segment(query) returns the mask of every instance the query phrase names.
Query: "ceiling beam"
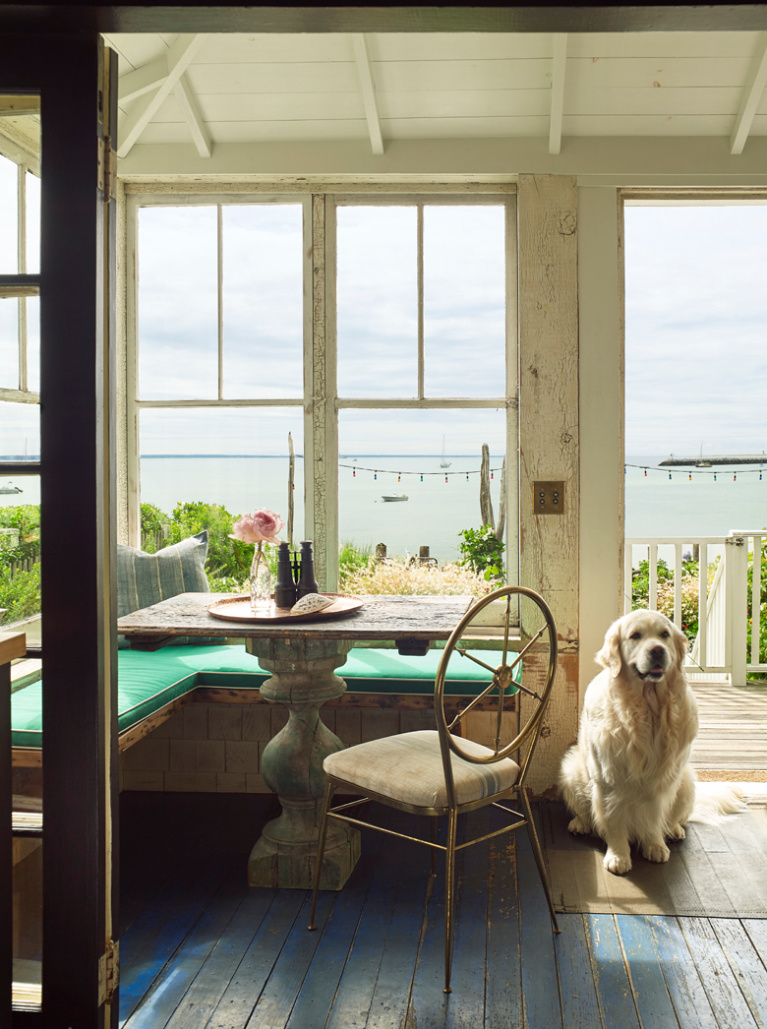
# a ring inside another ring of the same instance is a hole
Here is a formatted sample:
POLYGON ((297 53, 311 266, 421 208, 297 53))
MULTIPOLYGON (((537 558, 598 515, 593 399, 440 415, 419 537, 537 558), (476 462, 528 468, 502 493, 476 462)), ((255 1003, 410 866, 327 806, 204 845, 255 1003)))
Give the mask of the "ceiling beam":
POLYGON ((561 145, 565 88, 567 55, 567 33, 555 33, 553 39, 552 72, 549 141, 549 154, 559 154, 561 150, 561 145))
POLYGON ((730 153, 734 155, 742 153, 753 123, 756 111, 767 82, 767 32, 761 32, 758 38, 757 48, 749 70, 749 76, 743 91, 740 107, 730 140, 730 153))
POLYGON ((197 150, 201 157, 210 158, 212 151, 212 144, 210 136, 201 114, 196 96, 192 90, 185 75, 182 75, 176 84, 174 92, 188 126, 197 150))
POLYGON ((532 5, 513 3, 475 5, 456 3, 421 5, 339 5, 329 6, 281 4, 196 2, 156 4, 156 0, 123 0, 110 4, 81 3, 53 4, 48 0, 0 3, 0 31, 38 33, 42 30, 69 33, 84 29, 88 31, 158 33, 195 32, 285 33, 294 32, 562 32, 761 31, 767 27, 767 5, 757 2, 705 3, 695 0, 680 2, 643 4, 598 0, 570 5, 558 3, 532 5))
POLYGON ((204 35, 180 35, 167 54, 167 75, 155 92, 136 102, 121 126, 118 157, 123 158, 128 154, 158 109, 175 87, 204 41, 204 35))
POLYGON ((0 97, 0 116, 15 116, 36 114, 40 114, 40 98, 36 95, 2 94, 0 97))
POLYGON ((359 77, 372 151, 376 155, 383 155, 384 149, 371 66, 364 34, 360 33, 353 33, 352 38, 355 60, 359 77))
POLYGON ((133 100, 159 87, 168 75, 168 66, 167 57, 163 56, 154 61, 120 77, 118 84, 119 97, 118 102, 122 104, 133 100))

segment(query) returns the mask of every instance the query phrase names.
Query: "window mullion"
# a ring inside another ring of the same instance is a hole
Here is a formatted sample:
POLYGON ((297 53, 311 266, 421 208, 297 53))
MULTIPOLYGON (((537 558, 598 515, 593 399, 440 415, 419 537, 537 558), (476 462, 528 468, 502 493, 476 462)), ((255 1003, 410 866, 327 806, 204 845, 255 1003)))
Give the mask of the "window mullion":
MULTIPOLYGON (((25 174, 26 170, 24 164, 19 164, 17 168, 17 266, 19 274, 27 274, 26 202, 25 174)), ((27 331, 27 306, 26 299, 22 297, 18 301, 18 383, 20 391, 28 392, 27 331)))
POLYGON ((423 309, 424 297, 423 236, 424 204, 419 202, 417 206, 417 301, 418 309, 417 313, 418 337, 417 343, 418 349, 418 390, 417 395, 419 399, 423 399, 425 395, 424 389, 425 377, 424 348, 424 313, 423 309))
POLYGON ((217 271, 218 337, 218 398, 222 400, 224 395, 223 384, 224 375, 223 368, 223 205, 217 204, 217 271))
POLYGON ((516 197, 510 197, 505 206, 506 311, 506 475, 505 479, 506 505, 505 539, 507 560, 507 583, 519 583, 519 515, 518 511, 519 475, 519 394, 518 295, 517 226, 516 197))

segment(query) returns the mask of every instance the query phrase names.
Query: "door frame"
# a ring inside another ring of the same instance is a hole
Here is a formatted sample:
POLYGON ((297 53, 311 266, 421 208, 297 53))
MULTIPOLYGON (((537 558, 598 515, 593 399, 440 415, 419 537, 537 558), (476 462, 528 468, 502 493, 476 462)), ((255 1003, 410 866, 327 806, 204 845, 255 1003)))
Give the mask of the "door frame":
MULTIPOLYGON (((46 1028, 117 1026, 117 995, 110 987, 115 964, 111 944, 116 935, 118 883, 117 844, 116 648, 114 416, 114 335, 115 203, 110 197, 109 129, 116 128, 116 64, 96 33, 25 36, 7 32, 0 35, 2 92, 39 94, 41 101, 42 149, 40 316, 41 352, 41 530, 44 722, 43 727, 43 1017, 46 1028)), ((42 1021, 28 1014, 14 1018, 14 1025, 42 1021)))

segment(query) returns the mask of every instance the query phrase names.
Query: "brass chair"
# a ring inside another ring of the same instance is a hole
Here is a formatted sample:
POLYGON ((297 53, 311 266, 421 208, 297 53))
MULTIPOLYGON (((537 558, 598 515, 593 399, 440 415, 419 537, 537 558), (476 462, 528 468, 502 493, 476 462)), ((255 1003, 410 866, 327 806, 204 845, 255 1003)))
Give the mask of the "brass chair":
POLYGON ((327 782, 320 826, 309 929, 313 929, 328 819, 336 819, 362 827, 375 829, 432 847, 432 875, 435 851, 445 852, 445 992, 450 992, 456 850, 526 826, 555 932, 559 931, 538 837, 524 784, 541 730, 555 675, 557 651, 556 629, 549 607, 537 593, 523 587, 505 586, 487 595, 468 610, 447 641, 435 679, 434 702, 437 730, 416 731, 359 744, 325 757, 323 766, 327 782), (445 680, 450 659, 473 661, 487 671, 488 685, 448 722, 446 711, 445 680), (352 816, 349 810, 371 800, 396 809, 433 818, 431 840, 415 838, 352 816), (513 817, 511 823, 477 838, 457 844, 458 816, 492 804, 513 817), (494 745, 489 748, 458 733, 467 714, 486 698, 496 695, 494 745), (477 618, 493 604, 503 612, 502 649, 467 651, 466 641, 487 618, 477 618), (447 817, 446 843, 437 843, 434 818, 447 817), (332 797, 337 790, 356 798, 332 807, 332 797), (515 716, 503 718, 511 700, 515 716), (521 811, 505 805, 514 800, 521 811), (509 742, 502 742, 512 723, 509 742))

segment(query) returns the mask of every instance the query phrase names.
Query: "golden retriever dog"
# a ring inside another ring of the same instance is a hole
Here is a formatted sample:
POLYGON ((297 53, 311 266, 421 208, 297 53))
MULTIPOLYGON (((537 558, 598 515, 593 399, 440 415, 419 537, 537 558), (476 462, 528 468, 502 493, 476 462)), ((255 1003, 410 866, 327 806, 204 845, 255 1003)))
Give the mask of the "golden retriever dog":
POLYGON ((618 619, 610 627, 596 660, 604 669, 587 687, 576 746, 571 747, 563 758, 560 775, 561 794, 574 817, 567 828, 574 834, 596 834, 608 844, 603 866, 614 874, 626 874, 632 867, 630 844, 636 842, 646 860, 665 863, 671 855, 666 841, 685 839, 685 825, 689 820, 708 821, 743 809, 743 798, 734 787, 722 786, 717 794, 696 803, 696 778, 688 759, 698 727, 697 705, 682 668, 688 646, 686 636, 667 618, 658 612, 638 610, 618 619))

